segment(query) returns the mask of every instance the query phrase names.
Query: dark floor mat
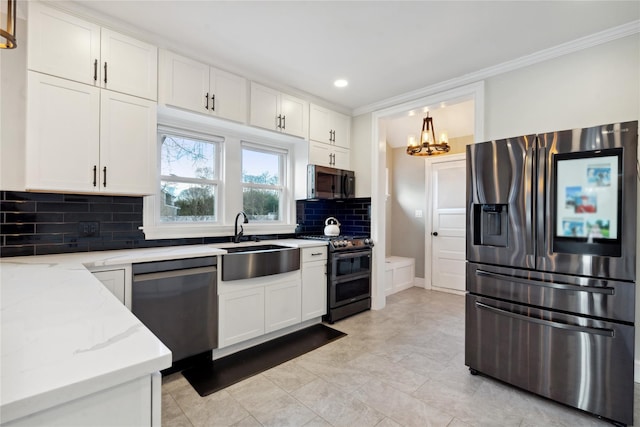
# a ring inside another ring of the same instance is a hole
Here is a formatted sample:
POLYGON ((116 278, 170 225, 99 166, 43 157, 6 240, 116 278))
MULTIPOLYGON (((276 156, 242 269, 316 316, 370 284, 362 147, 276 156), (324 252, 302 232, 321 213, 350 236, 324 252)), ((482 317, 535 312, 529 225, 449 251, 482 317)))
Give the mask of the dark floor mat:
POLYGON ((206 396, 229 386, 322 346, 346 335, 323 324, 317 324, 309 327, 275 339, 214 361, 187 369, 181 373, 201 396, 206 396))

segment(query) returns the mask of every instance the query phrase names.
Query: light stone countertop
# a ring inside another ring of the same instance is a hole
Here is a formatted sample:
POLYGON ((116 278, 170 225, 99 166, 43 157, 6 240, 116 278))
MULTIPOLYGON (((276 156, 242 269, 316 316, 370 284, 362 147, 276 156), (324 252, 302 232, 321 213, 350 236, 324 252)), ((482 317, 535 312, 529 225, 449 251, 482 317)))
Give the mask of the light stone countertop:
POLYGON ((277 243, 283 246, 302 247, 324 246, 327 242, 295 239, 285 239, 233 244, 196 245, 9 258, 0 259, 1 352, 0 357, 0 423, 4 423, 152 373, 171 366, 171 353, 138 319, 89 272, 87 268, 152 261, 217 255, 225 253, 224 247, 277 243))

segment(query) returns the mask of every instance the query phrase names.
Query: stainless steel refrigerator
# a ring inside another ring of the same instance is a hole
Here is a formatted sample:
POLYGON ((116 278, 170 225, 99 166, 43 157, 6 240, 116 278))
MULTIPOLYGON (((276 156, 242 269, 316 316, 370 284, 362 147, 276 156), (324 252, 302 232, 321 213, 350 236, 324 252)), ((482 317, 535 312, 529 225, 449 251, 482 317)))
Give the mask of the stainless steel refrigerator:
POLYGON ((637 158, 638 121, 531 135, 470 145, 467 149, 467 209, 465 362, 473 374, 480 373, 621 424, 633 424, 634 332, 635 309, 637 192, 638 174, 637 158))

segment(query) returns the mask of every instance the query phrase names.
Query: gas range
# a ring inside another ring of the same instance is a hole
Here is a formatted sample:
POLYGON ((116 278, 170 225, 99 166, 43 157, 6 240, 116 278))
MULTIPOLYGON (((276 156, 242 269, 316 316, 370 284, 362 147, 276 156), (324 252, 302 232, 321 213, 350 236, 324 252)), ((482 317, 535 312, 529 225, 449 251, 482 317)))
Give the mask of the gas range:
POLYGON ((362 236, 347 236, 343 235, 337 236, 313 235, 304 235, 298 237, 302 239, 329 241, 329 248, 331 252, 341 252, 363 250, 372 248, 374 245, 373 240, 368 237, 362 236))

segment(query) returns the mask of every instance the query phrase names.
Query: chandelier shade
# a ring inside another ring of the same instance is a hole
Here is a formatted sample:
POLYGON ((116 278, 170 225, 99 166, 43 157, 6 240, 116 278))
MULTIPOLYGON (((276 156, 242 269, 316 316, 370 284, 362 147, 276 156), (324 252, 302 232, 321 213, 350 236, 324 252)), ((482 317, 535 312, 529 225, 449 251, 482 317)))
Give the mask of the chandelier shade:
POLYGON ((415 156, 429 156, 446 153, 450 151, 447 135, 443 133, 438 143, 436 140, 433 122, 433 118, 427 113, 426 117, 424 117, 419 139, 417 139, 413 136, 409 136, 406 152, 410 155, 415 156))

